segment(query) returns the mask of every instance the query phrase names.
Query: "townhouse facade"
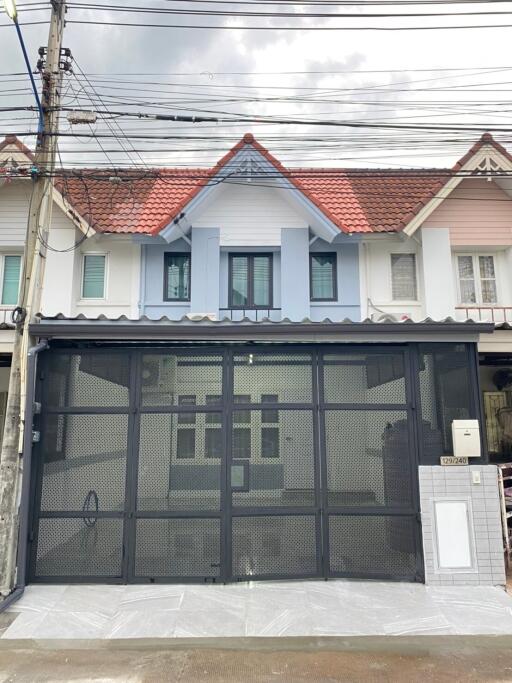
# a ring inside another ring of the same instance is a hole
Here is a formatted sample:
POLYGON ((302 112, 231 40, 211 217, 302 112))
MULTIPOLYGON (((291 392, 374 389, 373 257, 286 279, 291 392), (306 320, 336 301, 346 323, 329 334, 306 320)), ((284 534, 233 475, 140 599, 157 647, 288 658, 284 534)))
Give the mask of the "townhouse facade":
MULTIPOLYGON (((505 573, 497 463, 510 460, 508 424, 512 378, 512 284, 509 280, 512 239, 508 151, 485 134, 451 170, 286 169, 248 134, 212 169, 177 169, 69 172, 56 181, 41 314, 31 327, 41 343, 32 399, 42 410, 28 412, 41 439, 34 444, 25 509, 30 532, 20 556, 30 581, 224 581, 269 578, 346 577, 399 579, 441 584, 503 584, 505 573), (453 420, 476 421, 479 426, 468 465, 442 468, 440 460, 457 454, 452 437, 453 420)), ((4 174, 0 189, 1 298, 4 321, 0 342, 8 377, 10 311, 15 305, 30 189, 30 152, 12 137, 0 145, 4 174)))

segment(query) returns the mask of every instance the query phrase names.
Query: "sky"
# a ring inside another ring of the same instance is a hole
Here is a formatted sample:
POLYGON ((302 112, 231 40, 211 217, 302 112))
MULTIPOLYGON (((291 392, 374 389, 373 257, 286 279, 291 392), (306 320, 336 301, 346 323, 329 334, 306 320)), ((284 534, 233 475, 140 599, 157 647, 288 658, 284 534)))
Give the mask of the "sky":
MULTIPOLYGON (((62 116, 60 150, 64 164, 161 166, 212 165, 246 132, 251 132, 284 163, 291 166, 450 167, 486 129, 496 132, 496 138, 507 145, 512 135, 495 129, 510 127, 512 58, 508 55, 512 28, 459 30, 371 31, 206 30, 75 24, 78 20, 162 23, 179 23, 277 25, 278 19, 200 18, 130 14, 70 6, 63 44, 72 50, 75 61, 74 75, 64 77, 63 103, 74 108, 155 113, 164 113, 259 116, 383 125, 391 124, 473 126, 473 131, 428 131, 253 123, 189 125, 120 118, 97 122, 92 127, 72 125, 62 116), (76 136, 102 134, 112 136, 99 140, 76 136), (153 135, 153 139, 135 138, 131 135, 153 135), (162 135, 175 136, 180 139, 162 140, 162 135)), ((0 107, 34 103, 25 75, 7 76, 25 70, 14 28, 5 16, 0 19, 0 107)), ((388 19, 300 19, 293 24, 301 27, 350 25, 401 26, 496 23, 512 23, 512 14, 485 17, 388 19)), ((20 22, 30 58, 35 64, 38 46, 46 44, 48 25, 24 26, 25 22, 49 19, 48 2, 20 1, 20 22)), ((4 113, 0 115, 0 133, 15 132, 32 148, 35 123, 21 113, 4 113)), ((445 2, 440 5, 401 8, 405 11, 512 11, 512 3, 458 5, 445 2)), ((166 8, 166 0, 125 0, 124 5, 166 8)), ((363 3, 338 10, 357 13, 380 12, 388 10, 363 3)), ((300 14, 304 9, 290 1, 280 8, 300 14)), ((178 8, 187 6, 185 0, 171 3, 178 8)), ((240 5, 226 4, 227 10, 240 10, 240 5)))

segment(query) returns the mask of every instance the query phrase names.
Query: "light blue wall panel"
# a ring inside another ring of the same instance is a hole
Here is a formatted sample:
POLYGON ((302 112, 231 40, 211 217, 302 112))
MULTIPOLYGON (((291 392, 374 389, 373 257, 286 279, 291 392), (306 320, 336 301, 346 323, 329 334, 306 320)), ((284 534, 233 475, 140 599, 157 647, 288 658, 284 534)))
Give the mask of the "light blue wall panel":
POLYGON ((182 302, 167 302, 163 300, 164 288, 164 253, 169 252, 190 252, 190 245, 184 240, 178 240, 170 245, 160 244, 143 244, 141 251, 142 264, 141 273, 141 314, 156 320, 164 315, 175 321, 190 312, 190 304, 182 302))
MULTIPOLYGON (((228 308, 228 253, 233 252, 273 252, 273 294, 275 311, 270 312, 271 319, 276 320, 286 317, 299 321, 307 316, 316 321, 328 318, 337 321, 347 318, 356 321, 361 319, 358 241, 346 238, 332 244, 319 240, 310 245, 308 231, 300 229, 283 230, 282 250, 265 248, 219 248, 219 229, 200 228, 192 231, 192 279, 191 294, 192 304, 163 302, 164 266, 164 252, 182 252, 191 250, 190 246, 184 239, 171 244, 144 244, 142 249, 141 312, 154 320, 164 315, 172 319, 178 319, 189 313, 218 313, 219 317, 231 317, 235 320, 242 317, 243 313, 224 310, 228 308), (309 299, 309 251, 337 252, 337 268, 338 302, 311 303, 309 299), (284 263, 287 271, 282 272, 284 263)), ((246 312, 247 317, 259 319, 268 315, 268 311, 246 312)))
POLYGON ((217 317, 219 312, 219 292, 220 286, 219 277, 220 241, 220 230, 216 228, 192 228, 192 258, 191 281, 191 312, 199 314, 210 314, 217 317))
POLYGON ((281 287, 282 317, 295 321, 299 321, 309 316, 309 229, 295 228, 297 229, 282 229, 281 234, 281 287))
POLYGON ((359 268, 359 245, 355 240, 352 244, 348 239, 337 244, 329 244, 321 240, 316 240, 310 247, 310 252, 337 252, 337 276, 338 302, 310 302, 310 318, 315 321, 319 321, 328 318, 334 321, 338 321, 348 318, 355 321, 359 321, 361 316, 359 268))

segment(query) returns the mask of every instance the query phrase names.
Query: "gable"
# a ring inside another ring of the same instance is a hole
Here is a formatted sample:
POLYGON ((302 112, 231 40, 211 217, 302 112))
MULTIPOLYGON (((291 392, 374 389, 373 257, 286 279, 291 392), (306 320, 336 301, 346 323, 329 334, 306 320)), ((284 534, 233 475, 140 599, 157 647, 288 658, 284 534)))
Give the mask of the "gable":
MULTIPOLYGON (((207 181, 197 188, 187 203, 183 206, 183 210, 178 219, 174 218, 160 231, 160 235, 169 242, 181 237, 184 229, 188 230, 195 222, 197 216, 210 204, 217 194, 225 189, 224 185, 234 184, 241 185, 251 184, 281 191, 287 202, 302 219, 301 225, 309 226, 316 235, 330 242, 340 234, 341 227, 327 209, 303 187, 290 171, 286 169, 266 150, 254 140, 252 135, 248 134, 210 171, 207 181)), ((221 227, 209 225, 208 227, 221 227)))
POLYGON ((466 178, 452 192, 449 197, 439 204, 424 223, 423 228, 449 228, 451 244, 455 246, 487 245, 491 246, 504 245, 512 245, 512 198, 494 181, 489 181, 483 178, 466 178))
POLYGON ((485 178, 486 180, 496 178, 500 182, 498 175, 512 172, 512 157, 503 146, 498 143, 489 133, 485 133, 473 146, 453 167, 449 178, 433 192, 430 195, 427 202, 420 202, 413 212, 403 230, 406 235, 410 236, 429 219, 431 215, 467 178, 480 179, 485 178))
POLYGON ((192 228, 205 228, 218 227, 220 231, 220 246, 276 246, 281 244, 281 228, 307 228, 309 224, 286 201, 282 195, 286 190, 255 185, 250 183, 240 184, 232 184, 228 181, 212 202, 192 220, 192 228))

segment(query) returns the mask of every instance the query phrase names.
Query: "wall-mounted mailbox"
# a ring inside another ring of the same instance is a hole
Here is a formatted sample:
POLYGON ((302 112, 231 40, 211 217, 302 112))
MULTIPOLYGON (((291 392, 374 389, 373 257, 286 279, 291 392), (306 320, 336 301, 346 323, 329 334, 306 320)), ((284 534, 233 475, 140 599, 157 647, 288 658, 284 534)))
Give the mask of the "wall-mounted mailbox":
POLYGON ((478 420, 452 420, 453 453, 455 457, 481 457, 481 445, 479 424, 478 420))

